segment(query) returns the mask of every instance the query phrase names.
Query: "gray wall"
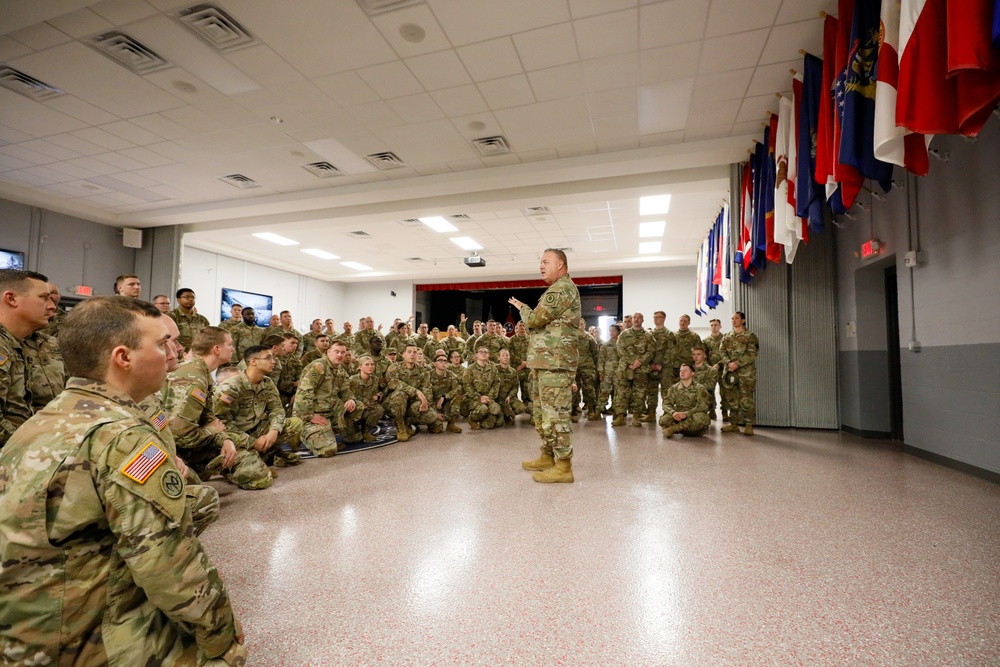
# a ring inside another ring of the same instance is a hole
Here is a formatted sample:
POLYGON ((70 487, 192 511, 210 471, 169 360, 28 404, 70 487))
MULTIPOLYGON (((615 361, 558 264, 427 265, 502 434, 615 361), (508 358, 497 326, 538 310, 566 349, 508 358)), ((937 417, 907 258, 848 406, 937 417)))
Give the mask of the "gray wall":
POLYGON ((976 143, 956 137, 936 137, 931 148, 949 156, 947 162, 931 158, 930 175, 917 179, 896 168, 896 181, 905 181, 906 189, 893 189, 884 201, 872 200, 863 192, 860 200, 872 211, 857 210, 857 220, 842 219, 843 228, 836 231, 839 320, 840 399, 844 426, 864 431, 883 432, 889 431, 888 368, 884 295, 884 267, 889 263, 897 266, 904 439, 906 445, 994 472, 1000 472, 1000 300, 1000 121, 992 117, 976 143), (887 244, 883 256, 875 263, 864 262, 853 254, 873 235, 887 244), (904 267, 903 254, 910 248, 922 251, 923 262, 913 270, 904 267), (913 338, 921 343, 921 352, 909 352, 907 343, 913 338), (848 322, 856 322, 856 337, 847 337, 848 322))

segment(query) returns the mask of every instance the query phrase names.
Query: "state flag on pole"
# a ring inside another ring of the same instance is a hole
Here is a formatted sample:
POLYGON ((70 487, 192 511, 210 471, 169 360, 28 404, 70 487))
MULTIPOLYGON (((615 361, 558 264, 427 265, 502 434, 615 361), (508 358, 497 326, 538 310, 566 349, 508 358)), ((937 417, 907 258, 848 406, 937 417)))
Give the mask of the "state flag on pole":
POLYGON ((796 216, 789 173, 793 170, 790 153, 794 153, 793 120, 793 101, 783 96, 779 102, 779 108, 775 146, 775 162, 776 166, 775 189, 774 241, 783 246, 787 264, 792 262, 798 242, 795 227, 799 226, 799 220, 796 216))
POLYGON ((768 141, 768 151, 766 159, 766 179, 763 185, 765 201, 765 219, 766 239, 765 254, 767 261, 780 262, 783 245, 775 241, 775 211, 782 202, 777 199, 776 182, 777 177, 776 168, 776 145, 778 118, 777 114, 771 114, 768 129, 769 134, 768 141))
POLYGON ((874 142, 873 153, 880 160, 901 166, 916 175, 923 176, 929 172, 928 151, 931 136, 912 132, 906 128, 896 125, 897 88, 899 73, 899 27, 901 0, 882 0, 880 23, 882 37, 875 66, 876 92, 875 97, 874 142))
POLYGON ((833 88, 835 76, 836 40, 838 22, 836 17, 827 15, 824 20, 823 57, 821 61, 822 73, 817 110, 817 124, 814 181, 825 189, 824 201, 829 199, 836 187, 833 177, 834 146, 833 139, 833 88))
POLYGON ((810 54, 805 54, 803 64, 802 94, 799 99, 798 168, 796 188, 796 213, 799 217, 807 219, 813 230, 822 231, 824 226, 822 205, 825 198, 822 189, 825 179, 819 182, 817 175, 820 169, 817 160, 819 149, 819 138, 820 108, 822 104, 822 86, 824 65, 822 60, 810 54))
POLYGON ((854 9, 854 0, 838 0, 839 12, 836 38, 834 96, 833 137, 833 178, 839 185, 840 200, 831 196, 831 207, 836 211, 840 212, 838 204, 842 204, 843 212, 852 206, 862 186, 864 178, 852 165, 843 162, 841 153, 845 116, 845 107, 847 99, 847 82, 850 65, 851 37, 854 9))

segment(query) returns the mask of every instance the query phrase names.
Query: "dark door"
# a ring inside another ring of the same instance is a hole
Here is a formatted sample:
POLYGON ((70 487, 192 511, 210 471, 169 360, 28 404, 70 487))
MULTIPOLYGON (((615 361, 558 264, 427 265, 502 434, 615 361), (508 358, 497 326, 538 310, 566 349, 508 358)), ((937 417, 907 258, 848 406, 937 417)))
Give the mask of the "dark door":
POLYGON ((903 440, 903 408, 901 378, 897 274, 896 266, 894 265, 885 270, 885 295, 886 311, 889 383, 890 427, 892 440, 903 440))

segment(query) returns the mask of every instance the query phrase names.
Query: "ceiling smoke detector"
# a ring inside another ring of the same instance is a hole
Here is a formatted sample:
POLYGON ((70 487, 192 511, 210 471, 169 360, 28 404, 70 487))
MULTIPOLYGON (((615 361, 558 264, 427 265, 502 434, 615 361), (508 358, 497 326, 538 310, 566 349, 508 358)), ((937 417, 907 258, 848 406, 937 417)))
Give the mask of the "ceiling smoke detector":
POLYGON ((471 142, 480 154, 484 156, 498 155, 511 152, 510 146, 505 137, 498 135, 499 136, 488 137, 472 140, 471 142))

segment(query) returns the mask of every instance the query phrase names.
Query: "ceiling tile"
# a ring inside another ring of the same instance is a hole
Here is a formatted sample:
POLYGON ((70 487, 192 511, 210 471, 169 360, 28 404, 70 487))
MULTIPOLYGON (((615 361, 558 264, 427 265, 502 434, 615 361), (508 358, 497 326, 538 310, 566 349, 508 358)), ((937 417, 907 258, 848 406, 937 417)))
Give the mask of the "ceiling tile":
POLYGON ((225 54, 226 59, 262 86, 269 86, 304 78, 302 74, 281 57, 269 46, 261 44, 247 48, 241 49, 225 54))
POLYGON ((594 140, 592 125, 583 96, 521 106, 498 110, 494 113, 504 129, 506 135, 513 145, 531 146, 537 149, 571 146, 594 140))
POLYGON ((151 16, 157 13, 156 8, 140 0, 103 0, 92 5, 90 9, 111 23, 119 26, 151 16))
POLYGON ((621 88, 616 90, 587 93, 587 101, 591 117, 595 119, 626 115, 638 115, 638 95, 635 88, 621 88))
POLYGON ((774 94, 752 97, 748 97, 744 99, 738 115, 735 121, 740 123, 756 120, 762 122, 768 119, 768 113, 776 113, 778 108, 778 100, 774 94))
POLYGON ((121 154, 151 167, 156 166, 161 166, 171 164, 172 160, 143 147, 138 147, 121 151, 121 154))
POLYGON ((116 115, 70 95, 65 95, 47 101, 46 106, 57 111, 64 113, 90 125, 97 125, 112 122, 119 119, 116 115))
POLYGON ((174 140, 190 135, 193 131, 160 114, 152 114, 144 116, 137 117, 130 119, 134 124, 156 134, 166 140, 174 140))
POLYGON ((802 61, 798 51, 810 45, 822 43, 823 27, 823 21, 817 18, 815 19, 782 25, 774 26, 771 30, 760 59, 760 64, 766 64, 796 60, 802 61))
POLYGON ((461 134, 468 140, 498 135, 503 131, 494 115, 490 113, 480 113, 454 117, 451 120, 457 131, 461 134))
POLYGON ((105 175, 121 171, 106 162, 89 157, 83 157, 67 161, 67 163, 93 172, 100 175, 105 175))
POLYGON ((71 39, 68 35, 46 23, 39 23, 29 27, 9 33, 9 36, 24 45, 36 51, 41 51, 57 45, 69 42, 71 39))
POLYGON ((635 7, 637 4, 637 0, 569 0, 571 15, 576 19, 635 7))
POLYGON ((371 17, 372 21, 386 40, 400 57, 405 58, 450 48, 450 44, 442 29, 427 4, 418 4, 371 17), (424 32, 424 38, 416 43, 406 39, 401 32, 406 26, 419 26, 424 32))
POLYGON ((430 93, 434 100, 447 116, 456 116, 489 111, 489 107, 475 85, 470 84, 449 89, 434 91, 430 93))
POLYGON ((596 137, 599 141, 622 140, 632 138, 637 145, 638 125, 638 116, 630 114, 628 115, 611 117, 595 120, 593 124, 596 137))
POLYGON ((536 100, 543 101, 582 94, 586 89, 582 69, 578 62, 565 65, 529 72, 527 75, 536 100))
POLYGON ((48 20, 48 23, 71 37, 79 39, 103 32, 112 28, 114 24, 89 9, 80 9, 48 20))
POLYGON ((391 62, 364 68, 358 71, 359 75, 381 98, 385 99, 424 92, 423 87, 401 60, 391 62))
POLYGON ((686 127, 692 129, 699 129, 716 126, 722 126, 728 128, 734 123, 741 106, 742 99, 734 99, 730 100, 710 101, 692 105, 687 118, 686 127))
POLYGON ((606 90, 612 90, 626 86, 633 86, 638 85, 638 75, 639 69, 637 53, 628 53, 620 55, 610 56, 582 62, 588 92, 596 92, 606 90))
POLYGON ((783 3, 775 22, 781 24, 820 17, 820 11, 835 16, 838 12, 838 0, 796 0, 783 3))
POLYGON ((395 112, 383 101, 359 105, 349 108, 349 112, 368 129, 378 129, 388 127, 401 125, 403 122, 395 112))
POLYGON ((119 171, 128 171, 141 169, 148 166, 119 153, 109 152, 111 153, 104 153, 92 156, 97 160, 107 163, 118 168, 119 171))
POLYGON ((31 52, 30 48, 6 35, 0 35, 0 61, 8 61, 31 52))
POLYGON ((548 25, 568 21, 570 17, 565 0, 505 0, 502 4, 491 0, 434 0, 433 5, 434 12, 452 44, 458 46, 484 41, 498 37, 531 30, 548 25))
POLYGON ((468 73, 454 50, 447 50, 434 53, 410 58, 405 62, 409 68, 426 90, 435 90, 454 87, 470 83, 472 83, 468 73))
POLYGON ((379 95, 355 72, 345 72, 315 79, 313 83, 335 102, 344 107, 376 101, 379 99, 379 95))
POLYGON ((577 38, 578 49, 581 59, 586 60, 632 52, 638 48, 638 9, 633 9, 574 21, 573 25, 577 38))
POLYGON ((746 0, 712 0, 705 37, 713 37, 744 32, 758 28, 769 27, 773 23, 782 0, 755 0, 752 9, 747 7, 746 0))
POLYGON ((790 61, 781 63, 759 66, 753 71, 753 76, 746 91, 747 96, 765 95, 769 92, 783 92, 792 90, 793 75, 791 70, 801 67, 801 61, 790 61))
POLYGON ((521 73, 523 68, 512 41, 509 37, 500 38, 462 47, 456 50, 475 82, 484 81, 521 73))
POLYGON ((86 127, 86 123, 17 94, 6 89, 0 88, 0 122, 14 130, 33 136, 45 136, 82 128, 86 127))
POLYGON ((767 28, 759 30, 705 40, 702 45, 700 61, 698 70, 700 74, 705 74, 746 68, 749 64, 756 65, 758 61, 769 31, 767 28))
POLYGON ((639 89, 639 130, 642 135, 670 132, 683 129, 687 118, 694 81, 692 78, 643 86, 639 89))
POLYGON ((26 162, 32 165, 42 165, 56 161, 53 157, 27 148, 19 145, 0 146, 0 153, 13 157, 23 162, 26 162))
POLYGON ((479 83, 478 88, 491 109, 498 109, 529 104, 536 102, 526 75, 517 75, 479 83))
MULTIPOLYGON (((673 0, 650 5, 643 5, 640 9, 639 31, 640 35, 640 48, 645 49, 700 40, 704 34, 708 16, 709 0, 673 0)), ((697 49, 697 45, 691 46, 697 49)))
POLYGON ((92 177, 98 175, 98 173, 92 170, 77 166, 68 161, 63 162, 52 163, 49 167, 55 170, 71 176, 77 179, 83 179, 92 177))
POLYGON ((702 75, 696 78, 692 99, 693 105, 697 105, 722 100, 743 99, 755 70, 751 68, 738 70, 702 75))
POLYGON ((647 84, 689 77, 696 71, 699 60, 699 53, 698 44, 681 44, 640 51, 639 84, 647 84))
POLYGON ((75 131, 72 134, 77 137, 98 145, 107 150, 115 151, 133 147, 135 144, 118 136, 101 129, 94 127, 75 131))
POLYGON ((53 160, 66 160, 82 156, 81 154, 73 150, 47 140, 39 139, 34 139, 18 144, 21 148, 36 152, 49 157, 53 160))
POLYGON ((405 124, 417 123, 439 119, 445 116, 429 94, 423 93, 416 95, 396 98, 385 101, 390 106, 405 124))
POLYGON ((144 145, 164 141, 162 137, 128 121, 119 121, 100 126, 101 129, 136 145, 144 145))
POLYGON ((526 72, 575 62, 578 57, 574 31, 571 23, 560 23, 524 33, 514 35, 513 40, 521 62, 526 72))

